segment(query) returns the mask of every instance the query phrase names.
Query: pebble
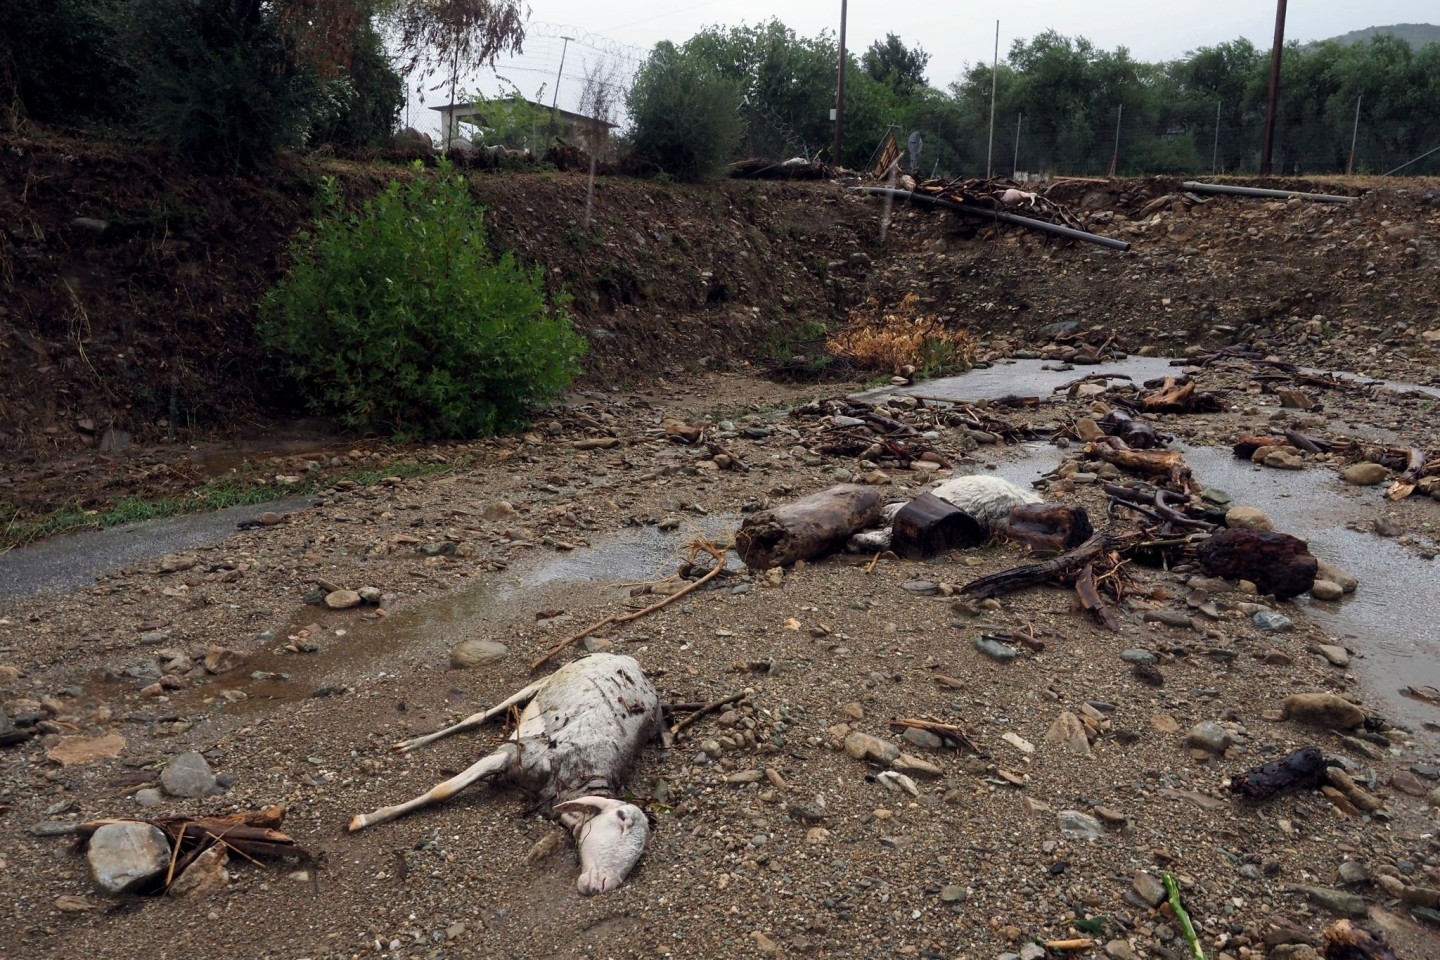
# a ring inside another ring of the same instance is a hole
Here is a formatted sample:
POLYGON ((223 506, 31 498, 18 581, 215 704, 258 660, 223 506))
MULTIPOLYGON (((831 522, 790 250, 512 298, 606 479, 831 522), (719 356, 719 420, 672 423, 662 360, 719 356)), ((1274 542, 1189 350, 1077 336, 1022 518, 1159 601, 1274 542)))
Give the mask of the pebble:
POLYGON ((1140 960, 1139 956, 1133 947, 1126 940, 1115 939, 1106 943, 1104 949, 1107 956, 1113 960, 1140 960))
MULTIPOLYGON (((1157 656, 1148 650, 1141 648, 1134 648, 1123 651, 1120 656, 1123 660, 1130 663, 1142 663, 1153 664, 1157 662, 1157 656)), ((1186 618, 1188 624, 1189 618, 1186 618)))
POLYGON ((1310 592, 1315 599, 1331 601, 1340 599, 1344 594, 1343 587, 1331 581, 1318 579, 1313 583, 1310 592))
POLYGON ((1062 810, 1057 812, 1057 821, 1062 834, 1072 839, 1083 840, 1095 840, 1103 834, 1103 825, 1095 818, 1078 810, 1062 810))
POLYGON ((175 756, 166 766, 161 775, 161 784, 167 794, 177 797, 198 798, 222 792, 210 767, 204 756, 197 752, 192 751, 175 756))
POLYGON ((497 641, 474 638, 470 638, 460 642, 453 647, 450 654, 450 665, 452 669, 467 669, 488 664, 497 663, 507 657, 509 652, 508 646, 497 641))
POLYGON ((1167 894, 1164 884, 1158 879, 1147 872, 1142 871, 1136 873, 1133 882, 1133 889, 1146 903, 1153 907, 1157 906, 1166 899, 1167 894))
POLYGON ((349 609, 360 605, 363 601, 361 594, 355 590, 343 589, 328 593, 324 598, 325 606, 333 610, 349 609))
POLYGON ((1195 725, 1187 736, 1187 745, 1218 754, 1223 752, 1235 743, 1233 734, 1221 724, 1215 721, 1204 721, 1195 725))
POLYGON ((1225 515, 1225 526, 1231 528, 1247 529, 1263 531, 1273 530, 1273 522, 1267 514, 1257 508, 1241 506, 1228 508, 1225 515))
POLYGON ((900 748, 895 744, 861 732, 855 731, 847 735, 844 741, 844 750, 851 758, 859 760, 870 760, 888 765, 901 755, 900 748))
POLYGON ((1284 716, 1294 722, 1331 729, 1349 729, 1358 726, 1364 722, 1366 715, 1361 708, 1336 694, 1327 693, 1293 694, 1284 700, 1284 716))
POLYGON ((87 848, 87 858, 92 880, 101 891, 109 895, 119 895, 156 876, 168 867, 171 852, 165 833, 157 826, 136 821, 122 821, 101 826, 90 838, 87 848))
POLYGON ((1343 668, 1348 666, 1350 662, 1349 654, 1344 647, 1330 644, 1317 644, 1315 650, 1332 665, 1343 668))
POLYGON ((204 667, 207 672, 213 674, 221 674, 237 668, 245 662, 245 655, 235 650, 212 644, 207 650, 204 659, 204 667))
POLYGON ((1389 475, 1388 469, 1380 464, 1366 462, 1353 464, 1341 470, 1341 478, 1347 483, 1360 486, 1371 486, 1379 484, 1385 481, 1389 475))
POLYGON ((1267 610, 1260 610, 1253 615, 1252 620, 1256 627, 1267 632, 1278 633, 1287 632, 1294 629, 1294 622, 1288 617, 1278 612, 1267 610))
POLYGON ((975 647, 983 654, 995 660, 1002 662, 1012 661, 1019 656, 1019 652, 1016 648, 985 635, 980 635, 974 640, 975 647))
POLYGON ((1346 593, 1353 593, 1358 585, 1358 579, 1348 572, 1339 567, 1322 560, 1318 562, 1316 575, 1318 580, 1322 580, 1336 584, 1346 593))
POLYGON ((1047 741, 1062 744, 1072 752, 1082 756, 1091 756, 1091 749, 1085 726, 1074 713, 1066 711, 1061 713, 1051 725, 1044 736, 1047 741))
POLYGON ((1367 908, 1364 899, 1356 894, 1328 888, 1311 887, 1296 888, 1305 894, 1316 905, 1343 916, 1362 918, 1366 916, 1367 908))

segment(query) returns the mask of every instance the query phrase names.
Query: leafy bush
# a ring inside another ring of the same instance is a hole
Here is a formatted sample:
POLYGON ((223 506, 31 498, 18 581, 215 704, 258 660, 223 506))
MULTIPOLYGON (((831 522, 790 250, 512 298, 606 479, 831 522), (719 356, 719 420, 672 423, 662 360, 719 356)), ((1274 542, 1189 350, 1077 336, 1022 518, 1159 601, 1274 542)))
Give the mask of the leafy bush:
POLYGON ((301 145, 315 116, 327 109, 325 86, 312 70, 297 63, 288 53, 273 7, 243 0, 133 0, 125 9, 123 41, 135 73, 134 94, 140 131, 171 146, 177 154, 200 166, 224 170, 256 167, 281 147, 301 145))
POLYGON ((111 23, 123 0, 5 0, 0 3, 0 106, 8 108, 17 103, 22 113, 38 121, 68 123, 113 122, 125 119, 126 99, 115 95, 114 87, 128 79, 129 73, 111 23))
POLYGON ((639 72, 627 100, 633 123, 632 146, 637 163, 683 181, 697 182, 721 176, 745 132, 740 115, 740 88, 737 82, 723 77, 696 55, 680 51, 668 42, 659 43, 639 72))
POLYGON ((552 400, 572 379, 586 342, 573 330, 563 305, 547 305, 541 267, 526 271, 507 252, 496 259, 488 250, 483 229, 484 209, 473 200, 464 180, 443 163, 438 177, 415 176, 404 184, 394 181, 358 212, 347 210, 332 179, 321 185, 322 218, 292 246, 292 272, 263 300, 261 340, 281 354, 283 366, 317 410, 338 416, 351 427, 433 439, 485 435, 518 425, 535 405, 552 400))
POLYGON ((309 145, 330 144, 352 148, 383 146, 390 141, 405 102, 405 83, 385 53, 383 39, 372 23, 367 22, 357 30, 346 71, 326 84, 333 89, 338 88, 338 109, 323 112, 313 123, 307 138, 309 145))

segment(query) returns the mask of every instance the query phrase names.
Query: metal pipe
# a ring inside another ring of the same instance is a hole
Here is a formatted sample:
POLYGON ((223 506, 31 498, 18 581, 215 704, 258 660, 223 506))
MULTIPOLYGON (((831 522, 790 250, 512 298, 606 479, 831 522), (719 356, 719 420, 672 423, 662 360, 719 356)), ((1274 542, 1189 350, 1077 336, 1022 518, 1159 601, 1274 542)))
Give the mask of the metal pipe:
POLYGON ((1286 0, 1278 0, 1275 32, 1270 67, 1266 122, 1264 132, 1260 170, 1260 176, 1269 176, 1271 172, 1273 141, 1276 118, 1284 40, 1284 32, 1286 12, 1286 0))
POLYGON ((1299 198, 1331 203, 1346 203, 1356 201, 1358 197, 1284 190, 1192 182, 1182 182, 1181 188, 1192 192, 1277 199, 1299 198))
POLYGON ((1127 242, 1048 222, 1020 216, 1010 213, 972 206, 964 203, 905 190, 876 187, 853 187, 851 191, 903 200, 913 200, 949 209, 961 214, 981 219, 991 219, 1094 244, 1125 252, 1131 245, 1127 242))

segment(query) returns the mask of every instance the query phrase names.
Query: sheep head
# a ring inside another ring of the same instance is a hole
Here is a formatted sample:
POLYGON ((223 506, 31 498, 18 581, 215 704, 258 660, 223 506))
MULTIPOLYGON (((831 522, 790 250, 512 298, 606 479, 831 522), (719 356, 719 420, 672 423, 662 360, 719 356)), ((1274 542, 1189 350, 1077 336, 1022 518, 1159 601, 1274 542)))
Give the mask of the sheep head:
POLYGON ((576 887, 582 895, 589 896, 614 890, 623 883, 642 855, 649 836, 649 823, 644 811, 632 804, 604 797, 587 796, 556 804, 552 807, 576 840, 581 864, 581 871, 576 887))

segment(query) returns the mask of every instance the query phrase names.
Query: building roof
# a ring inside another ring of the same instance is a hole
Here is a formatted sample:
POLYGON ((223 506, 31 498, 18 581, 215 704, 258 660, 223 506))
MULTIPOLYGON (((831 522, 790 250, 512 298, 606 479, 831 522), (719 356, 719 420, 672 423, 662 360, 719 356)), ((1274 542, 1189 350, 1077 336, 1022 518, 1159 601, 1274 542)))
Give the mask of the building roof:
MULTIPOLYGON (((473 103, 452 103, 430 108, 443 113, 451 113, 457 116, 471 116, 480 117, 481 107, 473 103)), ((598 123, 609 129, 617 128, 617 124, 606 121, 599 121, 594 118, 560 108, 555 108, 554 112, 559 117, 568 122, 593 124, 598 123)), ((542 104, 526 99, 524 102, 535 108, 548 112, 552 109, 549 105, 542 104)), ((485 122, 481 116, 480 122, 485 122)))

